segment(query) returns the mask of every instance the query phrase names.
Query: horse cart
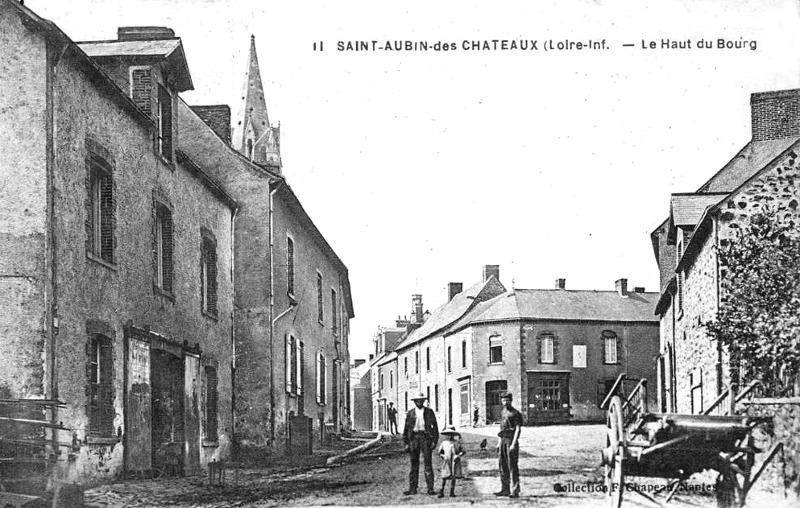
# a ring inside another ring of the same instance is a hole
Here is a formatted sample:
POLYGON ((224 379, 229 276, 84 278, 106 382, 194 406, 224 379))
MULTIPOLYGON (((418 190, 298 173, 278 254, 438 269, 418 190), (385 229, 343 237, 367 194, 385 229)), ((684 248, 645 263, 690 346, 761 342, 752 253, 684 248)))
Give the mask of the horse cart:
MULTIPOLYGON (((733 402, 729 402, 729 414, 710 414, 714 409, 719 412, 725 393, 703 414, 650 413, 647 409, 647 389, 646 380, 629 379, 621 373, 601 405, 606 412, 606 442, 601 454, 605 472, 604 490, 609 506, 620 507, 625 492, 634 492, 661 506, 670 501, 680 488, 713 491, 716 495, 717 505, 723 507, 742 507, 748 492, 769 462, 781 448, 780 443, 774 446, 759 467, 755 468, 755 455, 759 450, 754 447, 752 432, 756 426, 768 422, 770 418, 756 418, 733 414, 733 402), (717 471, 718 475, 715 485, 688 486, 686 482, 692 474, 710 469, 717 471), (662 485, 649 486, 626 483, 626 476, 666 478, 667 482, 662 485), (663 503, 656 499, 656 494, 665 496, 663 503)), ((740 400, 753 384, 736 397, 728 395, 731 400, 740 400)))

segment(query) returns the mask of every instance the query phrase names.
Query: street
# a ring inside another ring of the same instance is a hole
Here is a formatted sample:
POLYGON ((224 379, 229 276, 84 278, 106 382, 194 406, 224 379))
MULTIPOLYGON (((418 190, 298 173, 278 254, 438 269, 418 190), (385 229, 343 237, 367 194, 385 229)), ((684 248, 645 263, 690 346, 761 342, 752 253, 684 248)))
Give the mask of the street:
MULTIPOLYGON (((237 484, 233 485, 233 471, 227 471, 227 486, 210 486, 205 477, 127 481, 86 491, 86 505, 90 507, 204 507, 343 506, 443 505, 450 506, 469 506, 475 504, 494 506, 599 506, 605 502, 602 492, 594 490, 602 480, 598 449, 606 430, 600 425, 568 426, 524 427, 521 438, 520 468, 522 492, 519 499, 495 498, 492 493, 500 489, 495 447, 497 426, 475 429, 462 433, 467 452, 467 478, 456 483, 456 496, 442 499, 422 493, 404 497, 402 493, 406 488, 409 463, 398 435, 387 443, 341 465, 330 467, 289 467, 266 470, 240 470, 237 484), (479 443, 485 438, 488 442, 487 451, 479 451, 479 443)), ((716 506, 713 493, 707 494, 680 494, 669 506, 716 506)), ((656 506, 636 493, 625 493, 624 506, 656 506)), ((638 486, 665 484, 662 479, 625 479, 638 486)), ((441 485, 436 471, 436 489, 441 485)), ((424 481, 421 477, 421 492, 424 492, 424 481)), ((434 455, 434 468, 438 461, 434 455)))

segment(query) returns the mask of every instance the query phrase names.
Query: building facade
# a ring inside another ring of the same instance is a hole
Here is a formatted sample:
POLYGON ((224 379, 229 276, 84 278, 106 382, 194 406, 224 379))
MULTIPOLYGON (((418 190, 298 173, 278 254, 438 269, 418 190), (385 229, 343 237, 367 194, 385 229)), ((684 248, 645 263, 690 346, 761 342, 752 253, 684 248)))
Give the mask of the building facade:
POLYGON ((174 114, 178 93, 193 88, 180 41, 167 29, 155 29, 151 54, 141 55, 142 32, 121 29, 115 43, 75 44, 58 28, 17 3, 3 0, 0 4, 0 50, 10 66, 0 77, 4 88, 23 90, 22 95, 3 105, 2 130, 3 173, 9 183, 0 196, 4 212, 3 289, 2 354, 13 359, 0 374, 0 397, 60 400, 66 404, 45 417, 66 427, 54 429, 52 439, 75 445, 57 463, 67 481, 97 481, 124 473, 197 471, 210 460, 227 457, 232 437, 231 389, 233 354, 232 222, 239 205, 207 174, 173 143, 180 128, 174 114))
MULTIPOLYGON (((479 426, 499 422, 501 409, 500 394, 509 391, 529 424, 603 421, 606 415, 598 406, 620 373, 655 382, 660 323, 653 313, 658 295, 640 288, 628 291, 626 279, 617 280, 614 291, 573 291, 565 289, 565 279, 558 279, 554 290, 507 290, 499 281, 499 266, 487 265, 483 271, 483 281, 465 290, 460 282, 448 284, 447 303, 433 311, 422 327, 411 332, 392 353, 373 365, 376 375, 393 368, 398 374, 396 393, 401 421, 414 393, 423 392, 442 425, 479 426)), ((650 404, 655 405, 656 389, 649 390, 650 404)))
MULTIPOLYGON (((774 211, 781 219, 798 223, 799 175, 797 158, 800 148, 800 89, 751 94, 752 140, 695 192, 671 195, 670 216, 652 233, 651 238, 661 277, 661 294, 656 311, 660 319, 659 403, 661 410, 695 414, 707 411, 718 399, 726 397, 733 380, 728 350, 710 335, 705 325, 715 317, 724 296, 725 267, 721 265, 717 249, 729 242, 735 242, 754 214, 766 209, 774 211)), ((800 454, 796 442, 798 389, 796 382, 793 397, 769 393, 770 387, 761 387, 761 395, 737 406, 736 411, 750 414, 774 416, 772 439, 784 442, 786 455, 769 467, 765 484, 784 488, 783 481, 800 494, 800 454)), ((720 406, 726 410, 730 405, 727 401, 720 406)))
POLYGON ((237 355, 235 396, 237 441, 242 456, 262 457, 266 453, 307 450, 307 440, 320 440, 349 427, 349 320, 354 316, 348 270, 306 212, 284 175, 279 150, 279 129, 269 124, 254 38, 251 38, 242 104, 232 120, 225 106, 189 106, 181 101, 178 111, 185 127, 178 141, 180 146, 222 183, 242 206, 235 220, 234 280, 236 289, 235 338, 237 355))

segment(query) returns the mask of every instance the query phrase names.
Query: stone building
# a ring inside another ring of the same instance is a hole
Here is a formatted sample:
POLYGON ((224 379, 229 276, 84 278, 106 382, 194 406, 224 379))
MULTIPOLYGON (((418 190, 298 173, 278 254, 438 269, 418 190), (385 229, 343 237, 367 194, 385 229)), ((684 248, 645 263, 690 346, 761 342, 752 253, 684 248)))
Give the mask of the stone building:
MULTIPOLYGON (((721 271, 716 249, 724 242, 734 240, 753 214, 767 207, 777 211, 782 217, 797 220, 800 176, 797 158, 800 151, 800 89, 751 94, 752 138, 738 153, 695 192, 671 195, 670 216, 650 235, 661 276, 661 294, 656 311, 660 319, 659 404, 662 411, 676 411, 682 413, 703 413, 720 397, 725 397, 731 381, 731 372, 727 350, 709 335, 704 325, 715 316, 723 291, 721 271)), ((736 409, 754 414, 776 415, 774 437, 787 445, 787 462, 771 465, 773 478, 782 467, 798 492, 800 464, 796 435, 800 425, 796 392, 794 398, 754 398, 736 409)))
POLYGON ((482 281, 464 291, 461 283, 448 283, 448 302, 433 311, 422 327, 411 332, 388 357, 374 364, 383 369, 393 368, 400 374, 395 396, 399 402, 401 426, 405 410, 411 407, 409 397, 420 391, 428 395, 429 405, 437 415, 441 425, 470 426, 498 422, 500 413, 500 394, 509 390, 528 423, 584 421, 602 421, 605 415, 598 407, 616 377, 622 373, 654 381, 658 342, 658 320, 653 314, 657 293, 647 293, 640 287, 628 292, 626 279, 617 280, 615 291, 573 291, 565 289, 565 279, 558 279, 554 290, 506 289, 499 281, 499 266, 484 266, 482 281))
POLYGON ((70 430, 53 430, 52 440, 76 445, 62 450, 58 465, 67 481, 96 481, 125 472, 194 472, 210 460, 227 457, 233 429, 231 398, 233 339, 232 225, 238 202, 174 143, 182 127, 176 113, 179 93, 193 87, 179 38, 165 28, 119 29, 119 40, 76 44, 56 26, 13 0, 0 1, 0 49, 3 65, 0 81, 4 90, 16 90, 0 97, 0 145, 3 181, 0 191, 2 221, 0 353, 7 361, 0 373, 0 398, 59 399, 65 406, 42 416, 70 430))
POLYGON ((232 122, 226 106, 190 106, 180 101, 177 113, 184 126, 178 141, 179 146, 208 170, 241 205, 235 221, 234 279, 236 290, 235 314, 236 371, 235 396, 237 439, 243 454, 307 450, 307 440, 325 438, 326 432, 338 432, 348 427, 349 359, 348 349, 349 321, 354 316, 348 270, 310 218, 284 175, 279 149, 278 128, 269 124, 254 37, 251 39, 242 104, 232 122))

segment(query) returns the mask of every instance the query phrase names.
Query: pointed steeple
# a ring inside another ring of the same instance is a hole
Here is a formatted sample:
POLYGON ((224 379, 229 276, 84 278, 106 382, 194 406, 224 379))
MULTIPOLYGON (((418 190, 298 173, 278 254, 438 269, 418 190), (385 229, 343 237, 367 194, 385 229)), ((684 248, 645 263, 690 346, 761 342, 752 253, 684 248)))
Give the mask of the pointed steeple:
POLYGON ((273 128, 269 121, 263 85, 255 45, 255 36, 251 35, 247 69, 245 75, 243 90, 237 114, 234 119, 232 144, 235 149, 255 162, 263 165, 280 166, 279 147, 279 127, 273 128))

